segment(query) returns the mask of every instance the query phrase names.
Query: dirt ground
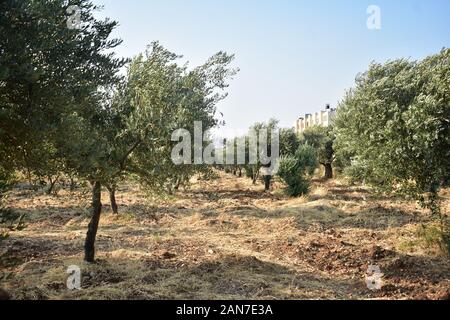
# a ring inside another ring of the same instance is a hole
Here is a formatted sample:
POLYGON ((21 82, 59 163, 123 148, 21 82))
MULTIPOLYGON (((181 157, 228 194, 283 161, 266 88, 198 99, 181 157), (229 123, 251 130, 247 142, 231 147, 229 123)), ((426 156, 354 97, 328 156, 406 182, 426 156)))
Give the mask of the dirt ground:
MULTIPOLYGON (((290 199, 284 196, 278 186, 270 193, 264 193, 262 185, 253 186, 250 180, 220 173, 220 179, 207 181, 194 181, 192 187, 170 199, 150 204, 141 190, 132 183, 120 187, 118 192, 119 216, 113 215, 110 210, 107 193, 103 194, 104 208, 96 243, 98 264, 90 265, 83 263, 83 244, 89 218, 89 193, 61 191, 57 197, 20 189, 14 191, 9 200, 9 205, 20 213, 26 213, 27 229, 12 232, 7 240, 0 242, 0 286, 15 299, 448 299, 450 291, 449 259, 432 248, 427 247, 418 234, 419 227, 430 220, 429 215, 414 203, 376 195, 367 188, 359 186, 350 187, 338 181, 324 183, 316 181, 309 197, 290 199), (67 267, 78 264, 82 271, 82 290, 69 291, 66 287, 67 267), (377 265, 383 274, 381 290, 370 291, 366 284, 366 273, 370 265, 377 265)), ((448 200, 443 209, 449 212, 450 205, 448 200)))

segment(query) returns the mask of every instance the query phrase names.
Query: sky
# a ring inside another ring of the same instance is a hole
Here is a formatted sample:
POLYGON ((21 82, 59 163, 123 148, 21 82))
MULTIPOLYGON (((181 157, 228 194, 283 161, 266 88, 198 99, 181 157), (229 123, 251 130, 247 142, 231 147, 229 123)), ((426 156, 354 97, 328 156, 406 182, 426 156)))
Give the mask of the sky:
POLYGON ((123 44, 115 50, 119 56, 132 57, 143 51, 149 43, 156 40, 172 52, 183 55, 192 67, 202 64, 212 55, 220 50, 235 54, 234 67, 240 68, 239 74, 232 80, 228 89, 229 96, 218 105, 218 110, 223 113, 227 131, 245 130, 254 123, 276 118, 282 127, 293 127, 296 119, 305 114, 319 111, 329 104, 334 108, 342 98, 346 90, 352 87, 357 73, 365 71, 371 61, 382 62, 398 58, 421 59, 431 54, 437 53, 444 47, 450 47, 450 0, 444 0, 225 0, 93 0, 95 4, 104 6, 98 17, 108 17, 120 23, 112 36, 122 38, 123 44), (371 4, 380 7, 381 29, 368 29, 367 21, 371 15, 367 10, 371 4))

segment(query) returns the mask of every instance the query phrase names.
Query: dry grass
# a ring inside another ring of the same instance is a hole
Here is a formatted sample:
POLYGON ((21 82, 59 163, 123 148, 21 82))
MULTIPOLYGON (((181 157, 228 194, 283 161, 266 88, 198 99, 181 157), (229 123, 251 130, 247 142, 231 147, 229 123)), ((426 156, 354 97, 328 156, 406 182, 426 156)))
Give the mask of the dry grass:
POLYGON ((271 193, 263 193, 263 186, 253 186, 249 180, 234 177, 220 173, 220 179, 212 181, 195 181, 190 191, 180 192, 175 198, 152 205, 146 203, 144 194, 133 184, 122 186, 118 193, 121 216, 112 215, 106 203, 97 240, 98 264, 89 265, 82 263, 82 249, 89 213, 89 197, 80 193, 71 194, 64 191, 57 197, 17 190, 9 201, 14 210, 27 214, 27 229, 11 233, 11 238, 0 243, 1 285, 16 299, 378 299, 433 299, 448 298, 450 279, 448 258, 425 246, 416 232, 420 225, 429 221, 428 214, 412 203, 387 197, 376 196, 366 187, 350 187, 338 181, 323 183, 316 181, 310 196, 296 199, 285 198, 278 189, 271 193), (382 290, 371 292, 365 285, 365 273, 370 264, 378 264, 385 276, 382 290), (65 286, 67 267, 74 264, 80 266, 83 272, 81 291, 68 291, 65 286))

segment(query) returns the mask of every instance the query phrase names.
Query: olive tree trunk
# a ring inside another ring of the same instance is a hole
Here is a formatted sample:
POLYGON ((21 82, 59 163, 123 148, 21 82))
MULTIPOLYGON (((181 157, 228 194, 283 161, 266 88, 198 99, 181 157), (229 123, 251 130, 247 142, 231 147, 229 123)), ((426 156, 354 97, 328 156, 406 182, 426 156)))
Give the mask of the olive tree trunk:
POLYGON ((327 180, 332 179, 333 177, 333 171, 332 164, 326 163, 328 164, 324 164, 325 170, 325 174, 324 178, 327 180))
POLYGON ((256 185, 259 175, 259 170, 256 171, 256 173, 254 169, 252 169, 253 173, 252 175, 253 175, 252 181, 254 186, 255 185, 256 185))
POLYGON ((116 200, 115 194, 116 192, 116 187, 117 186, 113 185, 108 187, 107 188, 109 192, 110 201, 112 212, 115 214, 119 214, 118 207, 116 200))
POLYGON ((268 175, 265 175, 264 178, 265 192, 271 191, 270 190, 270 188, 272 176, 268 175))
POLYGON ((101 198, 101 183, 97 181, 93 183, 92 194, 92 199, 93 215, 89 224, 84 247, 85 251, 85 255, 84 260, 89 263, 95 262, 95 243, 101 212, 102 207, 101 198))
POLYGON ((58 176, 54 181, 52 177, 48 177, 49 181, 49 186, 46 192, 46 193, 50 195, 53 191, 56 183, 58 179, 58 176))

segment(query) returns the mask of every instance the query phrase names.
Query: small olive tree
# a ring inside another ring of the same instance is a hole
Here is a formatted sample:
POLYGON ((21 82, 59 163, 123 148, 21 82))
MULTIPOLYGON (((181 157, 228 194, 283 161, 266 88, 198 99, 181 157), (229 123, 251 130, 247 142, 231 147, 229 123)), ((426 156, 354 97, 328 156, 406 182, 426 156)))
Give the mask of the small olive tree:
POLYGON ((85 177, 92 182, 93 214, 85 241, 85 260, 93 263, 95 255, 94 245, 102 209, 101 196, 101 187, 106 186, 110 191, 110 199, 114 205, 114 188, 125 175, 134 175, 145 187, 160 191, 179 179, 185 179, 196 172, 193 166, 176 166, 172 161, 171 152, 175 144, 171 139, 173 131, 180 129, 185 129, 192 133, 194 129, 194 121, 201 121, 205 131, 217 124, 215 116, 217 102, 227 96, 219 92, 227 87, 227 80, 235 74, 236 70, 228 68, 234 57, 220 51, 204 64, 189 71, 186 65, 180 66, 177 62, 179 56, 167 50, 155 42, 148 49, 145 54, 139 55, 131 62, 125 82, 113 93, 110 102, 98 110, 98 122, 93 125, 74 116, 71 122, 72 131, 77 137, 72 140, 81 144, 70 151, 73 155, 72 160, 85 177), (74 150, 86 149, 77 155, 74 150))
POLYGON ((317 166, 316 152, 313 147, 306 145, 301 145, 294 155, 282 156, 280 160, 278 175, 287 185, 286 193, 290 196, 295 197, 309 193, 310 184, 307 178, 307 175, 312 175, 317 166))

